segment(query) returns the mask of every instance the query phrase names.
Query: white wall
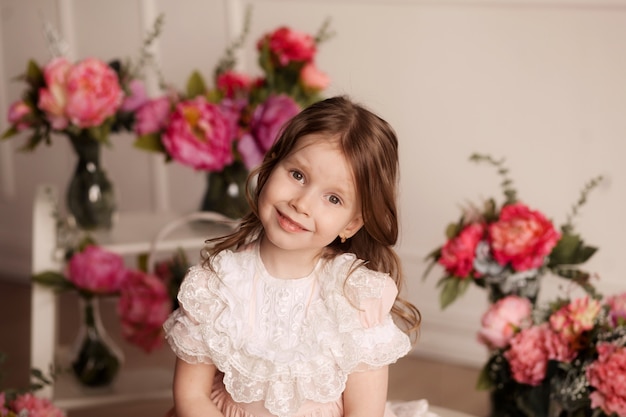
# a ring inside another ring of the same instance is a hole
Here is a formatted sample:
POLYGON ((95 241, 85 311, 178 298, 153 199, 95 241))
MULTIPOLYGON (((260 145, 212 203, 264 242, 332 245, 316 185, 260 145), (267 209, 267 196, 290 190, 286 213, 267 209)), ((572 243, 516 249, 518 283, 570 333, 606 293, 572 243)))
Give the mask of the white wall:
MULTIPOLYGON (((421 281, 425 254, 443 242, 445 225, 458 218, 460 205, 486 197, 500 197, 499 180, 492 168, 468 162, 470 153, 481 152, 507 158, 520 198, 561 224, 586 180, 601 173, 608 179, 593 193, 576 226, 588 243, 601 247, 588 266, 600 274, 599 288, 606 293, 626 289, 618 261, 624 248, 626 201, 626 140, 626 0, 427 1, 413 0, 251 0, 0 0, 0 114, 5 115, 8 104, 19 97, 23 86, 11 79, 23 71, 29 57, 42 63, 49 59, 40 29, 44 17, 62 31, 76 59, 92 55, 104 59, 136 56, 143 35, 157 14, 164 11, 166 22, 157 46, 164 78, 182 87, 191 70, 198 69, 208 76, 228 40, 236 33, 246 4, 255 6, 249 46, 243 55, 242 67, 253 71, 256 59, 252 44, 261 34, 283 24, 314 33, 327 16, 338 36, 322 46, 317 61, 333 82, 328 94, 345 93, 364 103, 392 123, 401 138, 401 193, 402 237, 398 248, 404 263, 411 298, 424 314, 422 339, 415 353, 480 366, 486 353, 475 341, 475 332, 486 305, 484 292, 474 289, 444 313, 438 308, 437 269, 427 281, 421 281)), ((63 137, 29 155, 15 152, 25 137, 18 137, 0 144, 0 275, 27 281, 30 262, 31 205, 35 186, 43 181, 66 187, 75 159, 63 137)), ((120 210, 152 210, 170 208, 183 212, 196 209, 205 186, 204 175, 173 164, 163 167, 159 160, 133 148, 131 135, 113 137, 114 148, 105 151, 103 162, 117 188, 120 210)), ((3 115, 0 128, 7 128, 3 115)))

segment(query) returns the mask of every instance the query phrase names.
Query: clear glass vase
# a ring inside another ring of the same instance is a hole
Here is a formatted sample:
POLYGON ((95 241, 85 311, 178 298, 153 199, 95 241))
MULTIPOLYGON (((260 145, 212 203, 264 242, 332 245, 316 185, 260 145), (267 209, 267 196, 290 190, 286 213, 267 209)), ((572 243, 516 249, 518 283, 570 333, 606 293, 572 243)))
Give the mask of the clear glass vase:
POLYGON ((78 158, 76 166, 68 187, 66 196, 68 211, 82 230, 107 230, 112 227, 114 214, 116 210, 115 198, 113 185, 102 168, 100 162, 101 143, 90 135, 88 130, 83 130, 77 135, 69 135, 72 146, 78 158))
POLYGON ((81 384, 88 387, 102 387, 110 385, 118 374, 124 358, 122 351, 109 337, 102 323, 99 306, 99 299, 95 297, 80 296, 79 300, 80 316, 80 326, 74 347, 74 353, 71 365, 73 373, 81 384))
POLYGON ((209 172, 207 175, 207 188, 204 195, 201 207, 201 211, 213 211, 224 215, 232 219, 240 219, 248 212, 250 208, 246 198, 245 189, 248 171, 242 162, 238 161, 226 167, 220 172, 209 172))

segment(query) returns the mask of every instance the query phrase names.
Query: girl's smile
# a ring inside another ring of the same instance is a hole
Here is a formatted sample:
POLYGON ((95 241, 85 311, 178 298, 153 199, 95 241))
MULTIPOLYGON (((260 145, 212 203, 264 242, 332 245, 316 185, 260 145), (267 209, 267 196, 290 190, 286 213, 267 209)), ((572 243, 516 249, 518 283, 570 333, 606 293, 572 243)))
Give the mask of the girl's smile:
POLYGON ((278 210, 276 211, 278 218, 278 222, 283 229, 288 232, 306 232, 308 231, 305 227, 298 223, 294 221, 290 218, 278 210))

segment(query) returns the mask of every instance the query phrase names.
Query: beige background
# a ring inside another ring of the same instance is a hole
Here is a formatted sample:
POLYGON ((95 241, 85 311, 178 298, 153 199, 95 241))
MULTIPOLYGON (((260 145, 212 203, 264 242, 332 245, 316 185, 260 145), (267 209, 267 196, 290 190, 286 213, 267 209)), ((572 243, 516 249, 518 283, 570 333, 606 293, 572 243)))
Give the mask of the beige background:
MULTIPOLYGON (((480 366, 487 354, 474 338, 485 305, 485 293, 475 289, 446 311, 439 310, 435 285, 439 269, 427 281, 421 281, 425 255, 443 242, 445 225, 457 219, 460 205, 486 197, 500 197, 499 179, 492 168, 468 162, 470 153, 481 152, 507 158, 520 198, 561 224, 584 183, 593 176, 603 174, 607 181, 593 193, 576 226, 587 242, 602 248, 587 266, 600 274, 599 288, 606 293, 626 289, 619 261, 624 248, 626 201, 626 34, 626 1, 577 0, 455 0, 444 1, 410 0, 257 0, 0 0, 0 129, 5 130, 7 106, 21 95, 23 84, 13 81, 31 57, 44 64, 49 57, 41 30, 46 19, 61 31, 74 58, 93 56, 104 59, 136 57, 143 35, 159 12, 165 13, 166 24, 156 48, 164 78, 181 88, 194 68, 209 76, 227 41, 239 32, 246 4, 254 7, 251 35, 240 60, 241 69, 257 72, 253 44, 260 35, 283 24, 314 33, 325 18, 330 17, 337 36, 320 48, 317 65, 333 79, 328 94, 346 93, 376 111, 395 126, 401 141, 401 200, 402 234, 399 249, 409 281, 409 296, 424 313, 423 337, 414 354, 480 366)), ((48 181, 63 190, 73 169, 74 157, 64 137, 55 137, 53 146, 40 148, 32 154, 16 153, 25 135, 0 144, 0 275, 19 282, 28 282, 31 246, 31 207, 35 186, 48 181)), ((112 136, 113 147, 104 151, 103 162, 117 188, 120 211, 176 210, 182 213, 197 209, 205 184, 205 175, 177 165, 162 166, 161 160, 133 148, 131 135, 112 136)), ((559 284, 551 279, 547 293, 553 292, 559 284)))

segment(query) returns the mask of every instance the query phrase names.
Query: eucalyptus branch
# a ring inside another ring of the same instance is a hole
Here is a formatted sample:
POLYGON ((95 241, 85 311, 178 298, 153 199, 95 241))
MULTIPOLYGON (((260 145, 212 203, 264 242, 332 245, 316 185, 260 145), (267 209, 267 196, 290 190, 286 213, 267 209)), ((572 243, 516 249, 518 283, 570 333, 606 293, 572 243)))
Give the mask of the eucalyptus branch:
POLYGON ((517 192, 512 186, 513 182, 508 175, 509 171, 504 165, 505 159, 503 158, 499 160, 495 159, 489 155, 479 154, 475 153, 470 156, 470 160, 474 162, 487 162, 497 168, 497 172, 502 178, 501 186, 506 199, 505 204, 511 204, 517 202, 517 192))
POLYGON ((52 58, 56 58, 66 56, 69 50, 69 47, 67 43, 62 37, 57 30, 49 21, 45 21, 43 28, 44 36, 47 42, 48 49, 52 57, 52 58))
POLYGON ((155 41, 161 34, 164 22, 164 15, 162 12, 156 19, 153 25, 152 30, 148 32, 142 43, 139 54, 139 57, 137 61, 129 70, 129 79, 141 78, 143 75, 143 68, 150 63, 157 76, 160 87, 165 85, 161 71, 157 64, 154 54, 150 49, 155 41))
POLYGON ((331 21, 331 17, 324 20, 324 21, 316 34, 314 38, 315 43, 318 45, 330 39, 336 35, 336 32, 329 30, 330 25, 331 21))
POLYGON ((573 221, 578 215, 581 208, 586 204, 589 193, 595 188, 602 182, 603 178, 602 176, 597 176, 588 181, 583 187, 581 191, 578 199, 574 205, 573 203, 570 213, 566 216, 566 221, 561 227, 563 233, 568 234, 573 234, 574 230, 574 226, 573 221))
POLYGON ((237 60, 234 53, 243 46, 250 32, 252 13, 252 6, 248 5, 246 9, 243 28, 241 33, 226 49, 222 58, 221 58, 216 66, 214 74, 216 77, 221 74, 234 68, 237 60))

